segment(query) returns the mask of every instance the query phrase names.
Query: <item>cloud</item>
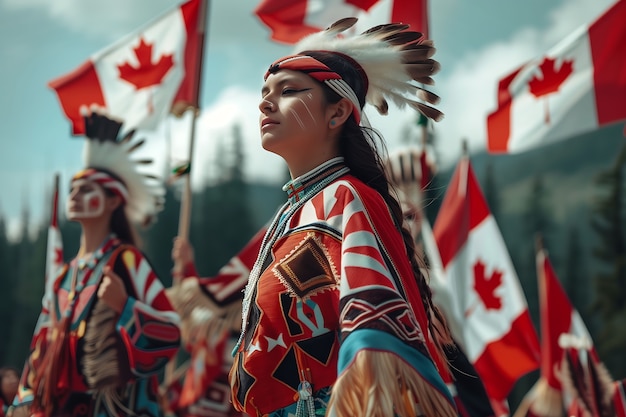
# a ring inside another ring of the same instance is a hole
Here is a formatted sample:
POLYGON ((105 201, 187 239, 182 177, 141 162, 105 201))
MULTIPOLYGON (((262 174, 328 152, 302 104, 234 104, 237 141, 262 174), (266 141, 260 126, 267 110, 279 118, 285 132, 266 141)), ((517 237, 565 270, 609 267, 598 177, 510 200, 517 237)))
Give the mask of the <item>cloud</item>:
MULTIPOLYGON (((167 0, 62 0, 0 0, 0 6, 12 10, 26 10, 44 13, 51 19, 79 34, 101 38, 112 41, 136 30, 183 3, 183 1, 167 0)), ((258 36, 262 31, 267 39, 268 31, 253 13, 257 0, 245 0, 229 1, 221 0, 219 1, 208 1, 208 26, 211 40, 248 43, 259 39, 258 36)))
POLYGON ((97 0, 2 0, 1 2, 7 9, 38 11, 46 14, 61 25, 81 34, 95 36, 113 40, 119 38, 143 25, 178 4, 170 0, 135 0, 131 1, 119 0, 109 0, 105 2, 97 0))

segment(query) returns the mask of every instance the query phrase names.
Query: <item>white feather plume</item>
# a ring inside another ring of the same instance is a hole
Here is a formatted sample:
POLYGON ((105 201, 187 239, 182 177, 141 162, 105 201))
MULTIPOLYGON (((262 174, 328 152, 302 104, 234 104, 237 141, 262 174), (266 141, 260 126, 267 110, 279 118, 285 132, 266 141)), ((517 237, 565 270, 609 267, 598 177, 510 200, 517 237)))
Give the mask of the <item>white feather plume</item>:
MULTIPOLYGON (((128 198, 125 208, 126 215, 131 222, 143 225, 152 221, 158 212, 163 209, 165 190, 162 182, 153 176, 140 171, 140 165, 152 163, 150 160, 133 159, 133 153, 143 144, 143 140, 133 140, 134 132, 130 132, 120 141, 115 138, 87 138, 83 153, 83 160, 86 168, 99 168, 111 172, 122 180, 128 190, 128 198)), ((100 116, 95 123, 119 123, 105 117, 100 116)), ((111 132, 111 129, 104 128, 99 131, 111 132)), ((93 108, 91 114, 95 114, 93 108)))
POLYGON ((357 18, 346 18, 338 21, 325 30, 307 36, 295 45, 295 53, 311 50, 335 51, 349 56, 357 62, 366 73, 369 83, 366 102, 376 107, 381 114, 387 114, 388 106, 387 102, 391 101, 401 108, 407 105, 436 121, 442 120, 443 115, 440 111, 425 103, 438 104, 439 97, 417 84, 434 84, 431 76, 439 71, 439 63, 431 58, 435 51, 432 41, 424 39, 420 32, 410 31, 409 25, 395 24, 380 25, 353 36, 343 34, 356 23, 357 18))

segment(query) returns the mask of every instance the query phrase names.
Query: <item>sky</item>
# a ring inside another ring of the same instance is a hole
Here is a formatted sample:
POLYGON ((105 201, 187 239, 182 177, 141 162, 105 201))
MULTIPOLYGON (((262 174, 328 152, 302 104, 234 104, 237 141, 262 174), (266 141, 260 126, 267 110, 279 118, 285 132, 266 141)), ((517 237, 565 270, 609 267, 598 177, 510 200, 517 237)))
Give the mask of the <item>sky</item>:
MULTIPOLYGON (((49 193, 55 172, 61 175, 61 209, 66 194, 69 177, 81 167, 83 138, 70 136, 70 127, 48 82, 71 71, 95 53, 180 4, 173 0, 0 0, 0 213, 7 220, 10 233, 14 236, 19 228, 20 211, 30 208, 32 222, 47 222, 49 193)), ((443 98, 438 107, 446 117, 434 127, 438 142, 439 166, 453 165, 461 152, 462 139, 466 139, 471 153, 485 149, 486 116, 495 109, 497 81, 527 60, 541 55, 581 25, 590 23, 616 0, 472 0, 430 0, 430 36, 437 48, 436 58, 443 68, 435 77, 436 85, 431 89, 443 98)), ((201 86, 200 109, 195 139, 191 178, 195 188, 214 175, 212 169, 235 125, 241 126, 245 147, 245 174, 249 179, 280 184, 285 171, 282 159, 261 149, 258 125, 258 105, 263 75, 270 62, 291 52, 291 46, 272 42, 269 31, 252 12, 260 0, 214 0, 210 2, 201 86)), ((170 117, 155 132, 138 132, 148 139, 144 154, 155 159, 155 170, 162 173, 168 161, 166 155, 169 148, 175 162, 185 160, 188 149, 190 117, 179 119, 170 117)), ((366 107, 366 113, 372 125, 384 135, 390 153, 405 146, 416 137, 411 130, 416 114, 410 110, 391 108, 389 116, 378 116, 375 110, 366 107)), ((325 4, 334 0, 318 0, 325 4)))

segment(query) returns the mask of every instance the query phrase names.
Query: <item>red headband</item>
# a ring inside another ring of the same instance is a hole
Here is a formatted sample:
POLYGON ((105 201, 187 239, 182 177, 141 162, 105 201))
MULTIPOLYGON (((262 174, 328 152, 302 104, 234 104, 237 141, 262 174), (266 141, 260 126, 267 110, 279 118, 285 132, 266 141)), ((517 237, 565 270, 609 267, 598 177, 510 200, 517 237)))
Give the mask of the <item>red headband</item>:
POLYGON ((270 74, 274 74, 280 70, 284 69, 302 72, 308 75, 319 82, 325 83, 341 96, 349 99, 353 104, 352 112, 358 125, 361 119, 360 104, 354 91, 343 79, 338 73, 334 71, 325 64, 314 58, 306 55, 292 55, 278 59, 269 67, 264 76, 266 81, 270 74), (337 89, 337 84, 331 80, 340 81, 346 87, 337 89))
POLYGON ((123 183, 106 172, 93 168, 88 168, 78 172, 72 177, 72 181, 82 179, 94 182, 105 188, 110 190, 121 198, 124 203, 126 203, 128 199, 128 193, 127 189, 123 183))

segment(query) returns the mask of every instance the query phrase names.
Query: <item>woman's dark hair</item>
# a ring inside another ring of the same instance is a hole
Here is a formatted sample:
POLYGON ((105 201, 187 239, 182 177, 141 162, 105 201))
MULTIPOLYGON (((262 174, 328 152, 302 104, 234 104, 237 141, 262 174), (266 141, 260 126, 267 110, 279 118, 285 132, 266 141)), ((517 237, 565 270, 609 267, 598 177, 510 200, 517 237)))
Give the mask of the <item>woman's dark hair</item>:
MULTIPOLYGON (((383 198, 390 210, 396 225, 401 232, 406 249, 429 321, 429 327, 434 340, 443 355, 443 345, 452 343, 445 319, 440 311, 432 302, 432 292, 422 271, 426 266, 424 260, 416 250, 413 237, 403 221, 403 214, 400 204, 393 194, 397 195, 393 184, 388 180, 382 155, 386 155, 387 151, 383 139, 377 132, 370 128, 361 127, 351 114, 344 125, 339 145, 341 154, 353 175, 378 192, 383 198)), ((354 65, 350 58, 324 51, 306 51, 301 54, 310 56, 325 64, 340 75, 352 87, 358 98, 362 108, 365 102, 367 80, 363 78, 362 74, 354 65)), ((342 98, 326 85, 322 84, 326 99, 330 103, 336 103, 342 98)))

